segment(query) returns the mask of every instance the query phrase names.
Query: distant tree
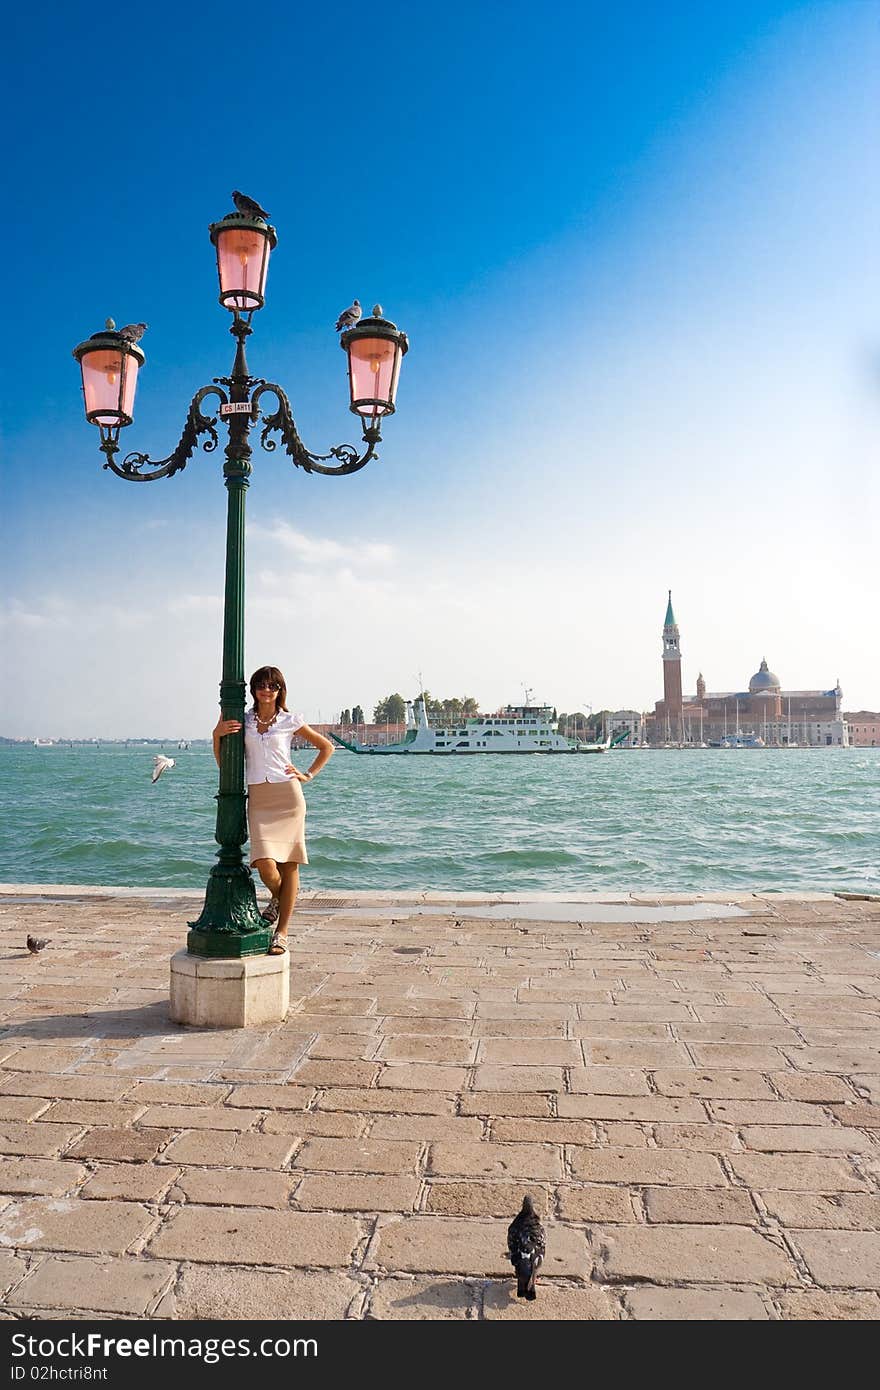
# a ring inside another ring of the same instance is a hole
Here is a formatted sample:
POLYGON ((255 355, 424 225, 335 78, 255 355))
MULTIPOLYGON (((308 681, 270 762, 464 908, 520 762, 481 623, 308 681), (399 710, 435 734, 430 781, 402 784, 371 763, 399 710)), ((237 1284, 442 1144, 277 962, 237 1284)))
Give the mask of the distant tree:
POLYGON ((355 705, 352 710, 351 717, 351 724, 356 725, 365 724, 366 722, 363 710, 359 705, 355 705))
POLYGON ((479 702, 473 697, 463 697, 462 702, 462 713, 464 718, 469 718, 476 717, 479 713, 479 702))
POLYGON ((395 693, 388 698, 388 706, 386 720, 385 722, 392 723, 400 723, 404 721, 406 716, 406 702, 400 693, 395 693))
POLYGON ((400 723, 404 721, 406 712, 406 704, 402 696, 398 693, 393 693, 378 703, 374 709, 373 718, 375 723, 400 723))
POLYGON ((586 738, 588 734, 588 718, 583 712, 575 712, 567 713, 563 712, 558 715, 558 723, 560 731, 566 736, 586 738))
POLYGON ((347 709, 343 709, 340 716, 340 723, 344 726, 349 726, 352 722, 351 712, 347 709))
POLYGON ((611 710, 604 709, 593 713, 589 722, 589 738, 594 741, 598 741, 603 738, 606 725, 606 721, 610 720, 611 710))

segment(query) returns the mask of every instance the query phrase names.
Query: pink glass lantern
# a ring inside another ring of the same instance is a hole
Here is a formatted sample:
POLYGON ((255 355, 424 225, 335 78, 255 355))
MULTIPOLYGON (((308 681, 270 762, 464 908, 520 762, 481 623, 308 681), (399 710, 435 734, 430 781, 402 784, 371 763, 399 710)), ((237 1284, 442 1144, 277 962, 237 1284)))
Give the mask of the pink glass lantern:
POLYGON ((72 353, 80 363, 86 416, 87 420, 103 429, 117 429, 132 423, 138 371, 145 361, 145 355, 138 345, 111 329, 106 329, 80 344, 72 353))
POLYGON ((262 307, 265 301, 265 289, 270 251, 278 244, 275 230, 261 219, 238 213, 231 213, 220 222, 210 225, 210 236, 216 250, 221 304, 236 313, 249 313, 262 307))
POLYGON ((402 358, 408 349, 408 337, 382 316, 381 306, 375 305, 372 316, 361 320, 355 327, 341 334, 341 344, 348 356, 350 390, 351 398, 350 409, 366 419, 376 420, 395 411, 395 400, 402 358))

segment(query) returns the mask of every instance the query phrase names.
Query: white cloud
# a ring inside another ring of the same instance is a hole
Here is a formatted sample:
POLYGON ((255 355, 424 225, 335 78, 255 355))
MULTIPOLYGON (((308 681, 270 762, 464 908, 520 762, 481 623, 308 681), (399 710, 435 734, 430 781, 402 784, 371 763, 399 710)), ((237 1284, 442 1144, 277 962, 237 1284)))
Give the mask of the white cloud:
POLYGON ((357 541, 342 543, 329 538, 309 536, 295 529, 284 522, 278 522, 271 526, 264 526, 258 523, 248 526, 248 540, 279 545, 302 563, 318 566, 346 563, 354 565, 387 566, 394 560, 395 552, 388 543, 372 541, 357 541))
POLYGON ((33 607, 26 607, 22 601, 14 598, 4 602, 0 610, 0 627, 23 629, 28 630, 50 627, 58 623, 57 615, 51 613, 44 607, 43 611, 38 611, 33 607))
POLYGON ((223 605, 223 599, 218 595, 196 594, 195 593, 172 598, 168 604, 168 612, 176 616, 201 613, 220 613, 223 605))
POLYGON ((81 635, 99 634, 111 629, 127 631, 145 626, 154 621, 155 613, 149 608, 138 609, 128 604, 102 601, 79 603, 53 595, 36 596, 26 602, 14 597, 8 600, 0 611, 0 625, 12 631, 21 630, 69 631, 81 635))

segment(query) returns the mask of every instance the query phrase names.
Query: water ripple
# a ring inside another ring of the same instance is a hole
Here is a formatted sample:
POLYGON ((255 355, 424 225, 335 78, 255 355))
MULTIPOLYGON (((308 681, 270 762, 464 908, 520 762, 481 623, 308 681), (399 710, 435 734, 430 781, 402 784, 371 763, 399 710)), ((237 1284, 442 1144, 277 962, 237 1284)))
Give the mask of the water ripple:
MULTIPOLYGON (((789 889, 875 891, 880 881, 880 750, 708 750, 681 752, 622 752, 598 758, 470 758, 458 760, 361 758, 341 752, 307 790, 310 864, 303 881, 312 888, 500 891, 789 889)), ((154 748, 0 747, 5 814, 0 818, 0 879, 15 882, 73 882, 202 889, 218 849, 213 836, 217 772, 209 747, 168 748, 177 765, 154 786, 149 782, 154 748)))

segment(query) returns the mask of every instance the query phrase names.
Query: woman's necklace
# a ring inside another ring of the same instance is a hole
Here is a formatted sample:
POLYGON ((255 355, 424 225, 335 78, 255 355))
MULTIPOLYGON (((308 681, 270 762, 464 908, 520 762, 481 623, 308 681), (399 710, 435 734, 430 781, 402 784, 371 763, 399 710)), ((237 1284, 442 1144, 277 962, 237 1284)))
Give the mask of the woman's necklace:
POLYGON ((256 712, 257 732, 261 734, 267 733, 277 720, 278 716, 277 708, 275 712, 270 719, 265 719, 256 712))

